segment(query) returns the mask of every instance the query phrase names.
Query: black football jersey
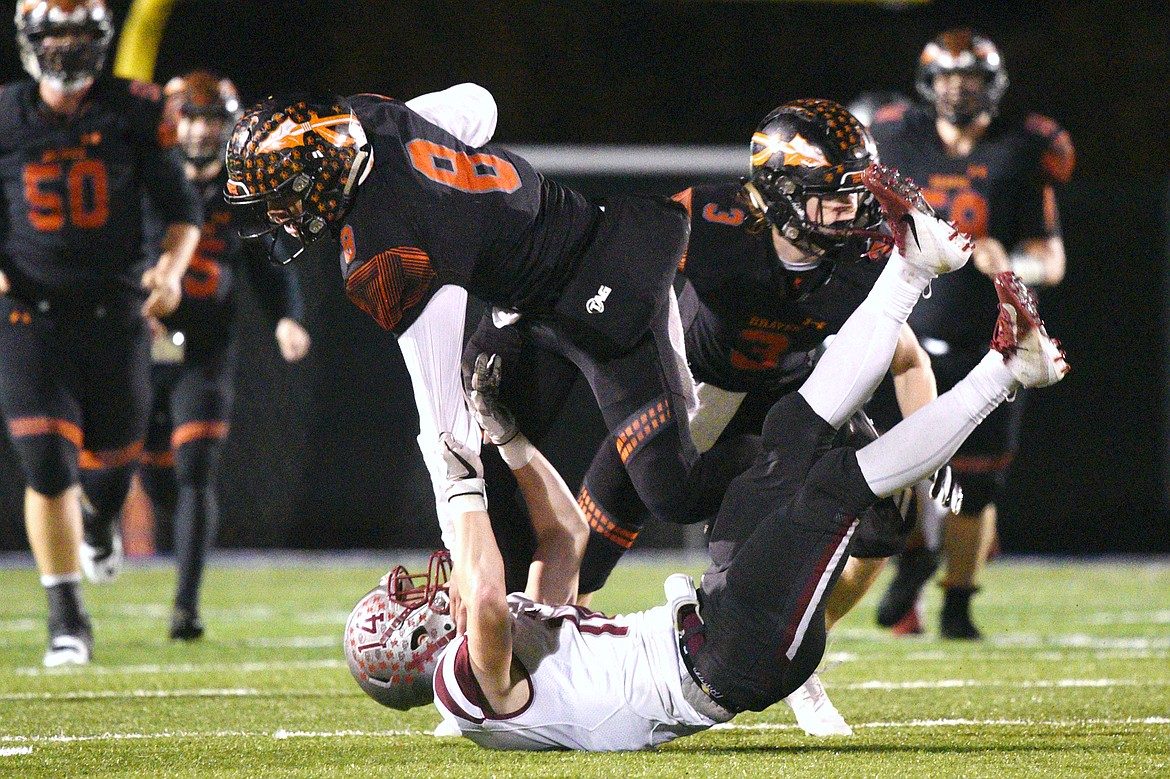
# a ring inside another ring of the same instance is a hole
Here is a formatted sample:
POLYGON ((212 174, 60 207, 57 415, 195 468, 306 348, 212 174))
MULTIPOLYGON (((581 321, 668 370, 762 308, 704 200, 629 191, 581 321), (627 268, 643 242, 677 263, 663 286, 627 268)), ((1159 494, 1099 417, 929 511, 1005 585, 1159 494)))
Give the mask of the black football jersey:
POLYGON ((387 329, 401 333, 416 319, 433 293, 443 284, 457 284, 487 303, 530 313, 548 312, 573 274, 598 220, 598 208, 573 191, 544 178, 521 158, 494 144, 473 149, 396 100, 373 95, 359 95, 349 99, 373 148, 373 164, 341 229, 341 268, 348 296, 387 329))
MULTIPOLYGON (((287 317, 300 321, 304 318, 304 301, 292 266, 276 266, 260 253, 247 250, 233 220, 234 210, 224 201, 223 192, 227 177, 226 173, 201 188, 205 217, 196 249, 182 280, 182 298, 176 311, 161 320, 168 329, 182 331, 190 340, 221 344, 230 337, 237 310, 237 295, 240 273, 247 273, 255 297, 262 311, 274 321, 287 317)), ((147 263, 157 261, 166 224, 148 201, 147 208, 147 263)))
POLYGON ((865 256, 828 255, 815 269, 798 273, 784 269, 775 252, 770 228, 756 225, 740 195, 740 183, 692 187, 676 196, 691 212, 691 229, 687 251, 678 269, 698 294, 694 314, 686 329, 686 351, 695 379, 735 392, 772 391, 801 378, 808 369, 808 361, 785 359, 815 349, 828 336, 836 333, 869 292, 884 267, 888 251, 877 245, 865 256))
MULTIPOLYGON (((1067 181, 1071 175, 1075 155, 1068 134, 1052 120, 1034 113, 1021 121, 996 119, 968 157, 948 158, 938 136, 933 112, 922 106, 897 103, 878 110, 871 128, 883 163, 894 167, 918 183, 931 206, 972 238, 995 237, 1009 252, 1022 240, 1060 235, 1053 186, 1067 181)), ((997 316, 997 299, 991 280, 969 263, 964 268, 934 280, 929 296, 918 303, 909 321, 917 335, 939 339, 959 347, 986 346, 997 316)))
POLYGON ((147 192, 167 222, 201 223, 199 196, 185 178, 172 136, 160 122, 159 90, 155 85, 110 78, 96 82, 78 114, 68 120, 50 114, 40 101, 37 83, 28 78, 0 88, 0 194, 3 198, 3 224, 0 228, 0 267, 9 277, 15 295, 30 300, 56 297, 81 300, 112 296, 145 297, 139 283, 143 268, 143 195, 147 192))

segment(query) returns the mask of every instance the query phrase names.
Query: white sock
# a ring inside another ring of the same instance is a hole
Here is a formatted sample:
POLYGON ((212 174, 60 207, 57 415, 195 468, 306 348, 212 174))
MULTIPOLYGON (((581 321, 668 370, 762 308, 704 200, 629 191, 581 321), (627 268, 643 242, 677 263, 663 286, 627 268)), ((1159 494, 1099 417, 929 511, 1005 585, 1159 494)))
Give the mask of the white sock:
POLYGON ((40 582, 45 589, 66 583, 81 583, 81 573, 78 571, 62 574, 45 574, 40 577, 40 582))
POLYGON ((816 413, 835 428, 839 428, 873 393, 888 369, 896 347, 899 333, 922 292, 929 283, 931 277, 907 263, 895 251, 864 301, 849 317, 799 391, 816 413))
POLYGON ((858 463, 870 489, 879 497, 889 495, 934 473, 951 458, 965 439, 1008 395, 1017 384, 998 353, 990 352, 969 374, 951 389, 895 426, 887 433, 856 452, 858 463))

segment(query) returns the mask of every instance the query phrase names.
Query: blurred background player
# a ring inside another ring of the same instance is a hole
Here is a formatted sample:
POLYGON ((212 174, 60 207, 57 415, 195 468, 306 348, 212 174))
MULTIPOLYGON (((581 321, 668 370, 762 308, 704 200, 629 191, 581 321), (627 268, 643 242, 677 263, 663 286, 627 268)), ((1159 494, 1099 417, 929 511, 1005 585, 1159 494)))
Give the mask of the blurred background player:
MULTIPOLYGON (((171 527, 178 576, 170 629, 171 639, 191 640, 201 637, 204 630, 199 611, 199 592, 206 555, 215 542, 219 517, 216 482, 223 445, 229 429, 238 346, 236 322, 240 274, 247 273, 261 309, 275 322, 275 337, 284 360, 294 363, 307 353, 311 339, 301 323, 305 307, 294 270, 287 266, 275 266, 260 254, 245 252, 222 194, 225 182, 224 153, 230 132, 241 111, 237 91, 232 83, 200 69, 171 79, 164 88, 165 111, 174 126, 188 179, 198 188, 203 200, 205 218, 196 252, 182 280, 183 298, 177 309, 157 322, 151 379, 154 394, 143 462, 143 485, 153 504, 157 530, 171 527)), ((161 237, 163 222, 151 211, 154 223, 148 233, 153 240, 161 237)), ((157 252, 158 244, 151 240, 147 250, 157 252)))
POLYGON ((22 62, 31 77, 8 85, 0 93, 0 178, 5 219, 0 234, 0 398, 0 402, 27 484, 24 503, 27 533, 49 601, 47 666, 88 662, 93 647, 92 628, 79 593, 80 567, 96 581, 113 577, 121 564, 116 522, 142 448, 149 406, 149 334, 145 317, 169 314, 180 301, 180 282, 198 238, 201 210, 197 194, 184 176, 180 157, 173 151, 173 134, 161 121, 160 88, 101 75, 113 32, 112 18, 103 0, 20 0, 14 19, 22 62), (143 196, 148 193, 166 226, 159 260, 146 270, 142 260, 143 196))
MULTIPOLYGON (((993 275, 1012 269, 1028 285, 1042 288, 1060 283, 1065 273, 1065 254, 1060 232, 1055 187, 1068 181, 1074 166, 1074 149, 1067 133, 1051 119, 1038 115, 1000 116, 999 104, 1009 83, 1006 68, 993 42, 968 29, 953 29, 940 35, 925 46, 917 66, 916 87, 922 104, 897 103, 877 110, 871 127, 883 161, 918 182, 931 205, 975 240, 974 260, 968 266, 933 283, 931 295, 918 306, 908 322, 931 357, 940 392, 949 389, 982 357, 982 338, 993 316, 993 275)), ((994 541, 996 510, 1015 451, 1024 402, 1022 392, 1014 403, 1001 406, 965 443, 952 463, 964 490, 963 514, 945 519, 943 547, 947 561, 940 632, 946 638, 977 639, 982 635, 971 619, 970 600, 978 588, 979 575, 994 541)), ((879 607, 879 622, 903 632, 921 632, 915 605, 921 588, 937 569, 937 554, 924 547, 901 557, 896 574, 879 607)), ((877 420, 887 426, 895 420, 888 411, 877 420)))

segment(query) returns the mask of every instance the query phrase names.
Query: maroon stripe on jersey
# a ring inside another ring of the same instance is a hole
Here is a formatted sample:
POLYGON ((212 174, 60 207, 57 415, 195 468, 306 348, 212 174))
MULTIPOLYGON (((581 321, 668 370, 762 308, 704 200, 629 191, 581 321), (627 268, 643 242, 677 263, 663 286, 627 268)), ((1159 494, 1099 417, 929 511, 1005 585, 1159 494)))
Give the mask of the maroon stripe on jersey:
POLYGON ((665 430, 672 419, 672 410, 669 401, 665 396, 648 404, 628 418, 623 429, 615 435, 615 442, 621 460, 624 464, 636 453, 639 448, 665 430))
POLYGON ((529 672, 519 660, 513 656, 513 660, 522 672, 523 680, 528 683, 529 693, 528 699, 522 707, 515 712, 503 715, 496 713, 487 700, 471 666, 468 640, 464 640, 457 650, 453 663, 453 671, 460 690, 467 699, 484 712, 485 718, 477 718, 468 714, 455 702, 448 689, 440 669, 436 671, 435 693, 452 714, 479 725, 486 719, 507 720, 521 716, 530 707, 535 696, 534 689, 529 672))
MULTIPOLYGON (((454 672, 461 691, 467 699, 479 705, 484 711, 488 711, 481 702, 483 696, 471 670, 468 655, 467 640, 458 647, 454 662, 454 672), (465 673, 470 679, 470 686, 464 679, 465 673)), ((485 719, 473 716, 464 710, 451 694, 446 683, 443 671, 443 661, 436 671, 434 685, 435 694, 448 711, 460 718, 476 724, 481 724, 485 719)))
POLYGON ((821 598, 826 594, 822 583, 827 577, 826 573, 834 560, 843 557, 843 543, 852 532, 856 524, 856 518, 848 517, 851 521, 840 525, 839 530, 833 535, 831 543, 825 544, 822 553, 811 574, 806 580, 795 609, 788 616, 788 620, 780 650, 780 657, 790 659, 795 655, 796 646, 803 637, 803 631, 808 627, 804 622, 805 614, 811 609, 815 609, 819 589, 821 598))

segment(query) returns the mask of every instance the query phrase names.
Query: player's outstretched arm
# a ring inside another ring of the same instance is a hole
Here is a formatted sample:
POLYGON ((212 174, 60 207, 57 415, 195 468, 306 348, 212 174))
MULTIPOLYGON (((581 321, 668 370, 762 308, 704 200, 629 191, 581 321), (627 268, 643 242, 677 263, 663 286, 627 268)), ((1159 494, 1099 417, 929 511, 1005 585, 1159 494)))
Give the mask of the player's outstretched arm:
POLYGON ((197 225, 185 223, 173 223, 168 225, 163 240, 162 251, 157 262, 143 274, 142 284, 149 294, 142 308, 143 315, 159 317, 172 313, 177 307, 181 298, 182 280, 199 241, 200 231, 197 225))
POLYGON ((476 360, 468 391, 468 405, 490 442, 499 447, 502 457, 512 470, 526 502, 537 540, 529 574, 526 595, 536 601, 553 605, 562 605, 576 601, 580 567, 589 533, 584 517, 572 493, 554 467, 519 431, 513 415, 500 398, 502 362, 498 355, 479 354, 476 360))
POLYGON ((890 367, 897 402, 903 418, 908 416, 937 397, 937 382, 931 366, 930 358, 909 326, 903 324, 890 367))
POLYGON ((491 527, 484 496, 483 468, 478 455, 445 432, 439 440, 447 468, 446 496, 454 518, 455 545, 452 551, 453 573, 460 600, 459 608, 465 610, 465 622, 469 653, 474 674, 488 700, 497 711, 505 711, 516 686, 511 674, 512 660, 511 615, 508 607, 503 562, 491 527))

